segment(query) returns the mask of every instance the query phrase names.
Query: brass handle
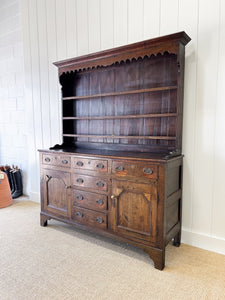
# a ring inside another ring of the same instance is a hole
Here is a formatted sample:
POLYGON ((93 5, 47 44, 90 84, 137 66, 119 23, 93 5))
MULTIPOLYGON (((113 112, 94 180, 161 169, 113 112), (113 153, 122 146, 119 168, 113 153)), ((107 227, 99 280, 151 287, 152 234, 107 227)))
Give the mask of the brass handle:
POLYGON ((78 178, 77 181, 79 183, 83 183, 85 181, 81 178, 78 178))
POLYGON ((100 217, 97 217, 96 220, 99 224, 101 224, 105 221, 100 217))
POLYGON ((77 213, 76 211, 76 215, 79 217, 83 217, 83 213, 82 213, 78 211, 77 213))
POLYGON ((99 164, 98 163, 96 167, 100 169, 103 169, 104 167, 104 165, 100 163, 99 164))
POLYGON ((77 166, 83 166, 83 162, 81 161, 79 161, 75 164, 77 164, 77 166))
POLYGON ((125 168, 121 165, 119 166, 117 166, 116 169, 118 171, 123 171, 124 169, 125 168))
POLYGON ((97 199, 96 202, 97 204, 102 205, 104 204, 103 200, 99 199, 97 199))
POLYGON ((144 168, 143 171, 145 174, 149 174, 147 175, 153 174, 153 170, 150 168, 144 168))
POLYGON ((95 184, 99 187, 103 187, 104 185, 104 183, 100 181, 95 184))
POLYGON ((78 195, 77 198, 79 200, 83 200, 83 196, 82 195, 78 195))
POLYGON ((114 195, 111 195, 112 205, 115 209, 115 200, 118 198, 114 195))
POLYGON ((47 162, 50 162, 50 158, 46 157, 48 158, 45 158, 46 163, 47 162))
POLYGON ((62 160, 62 164, 68 164, 68 161, 66 160, 62 160))

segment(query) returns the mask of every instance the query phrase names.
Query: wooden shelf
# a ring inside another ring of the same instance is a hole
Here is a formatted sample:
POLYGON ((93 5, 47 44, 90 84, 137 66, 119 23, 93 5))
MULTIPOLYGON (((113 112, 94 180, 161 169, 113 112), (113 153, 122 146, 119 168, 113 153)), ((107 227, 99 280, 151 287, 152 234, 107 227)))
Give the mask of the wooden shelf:
POLYGON ((165 117, 177 117, 177 113, 164 113, 160 114, 148 114, 134 115, 130 115, 112 116, 102 116, 84 117, 63 117, 63 120, 102 120, 119 119, 130 119, 147 118, 165 117))
POLYGON ((174 136, 125 136, 107 135, 101 135, 77 134, 63 134, 63 137, 72 137, 89 138, 102 138, 119 139, 148 139, 165 140, 176 140, 176 137, 174 136))
POLYGON ((80 100, 97 98, 101 97, 114 96, 118 96, 125 95, 142 93, 153 92, 161 91, 172 90, 177 89, 177 86, 164 86, 162 87, 156 87, 152 88, 135 90, 118 92, 104 93, 91 95, 79 96, 64 97, 61 99, 66 100, 80 100))

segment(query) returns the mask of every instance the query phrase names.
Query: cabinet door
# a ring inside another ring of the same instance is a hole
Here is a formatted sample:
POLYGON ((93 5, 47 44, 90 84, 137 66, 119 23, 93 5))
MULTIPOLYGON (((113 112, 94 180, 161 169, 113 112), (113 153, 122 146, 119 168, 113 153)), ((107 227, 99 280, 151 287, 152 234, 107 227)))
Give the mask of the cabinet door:
POLYGON ((112 201, 111 199, 112 210, 113 230, 119 234, 124 236, 131 237, 137 239, 155 242, 156 238, 157 208, 157 187, 155 182, 151 182, 148 184, 125 181, 113 180, 112 187, 112 201))
POLYGON ((45 211, 51 212, 55 214, 60 216, 69 217, 69 208, 71 195, 70 186, 70 173, 57 170, 42 169, 42 186, 43 188, 42 201, 45 211))

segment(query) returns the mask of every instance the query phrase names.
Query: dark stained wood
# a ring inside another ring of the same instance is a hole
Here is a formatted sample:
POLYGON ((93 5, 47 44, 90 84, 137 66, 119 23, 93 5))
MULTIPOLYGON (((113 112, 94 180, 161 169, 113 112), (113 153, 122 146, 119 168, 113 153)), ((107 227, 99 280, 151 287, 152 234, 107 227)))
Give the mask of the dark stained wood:
POLYGON ((55 63, 59 71, 59 78, 62 88, 62 129, 63 144, 54 146, 51 150, 40 150, 41 176, 41 205, 40 224, 45 227, 50 219, 55 219, 85 230, 119 240, 142 248, 153 260, 155 268, 162 270, 165 265, 165 247, 172 240, 174 246, 180 246, 182 217, 182 123, 183 115, 184 47, 191 39, 183 32, 174 34, 75 58, 55 63))
POLYGON ((56 213, 57 215, 61 215, 65 217, 69 217, 69 210, 71 193, 70 188, 71 188, 70 183, 70 173, 58 170, 43 169, 42 178, 42 184, 44 201, 43 206, 44 204, 44 210, 52 213, 56 213))
POLYGON ((104 93, 91 95, 81 96, 63 97, 62 100, 80 100, 98 98, 103 97, 116 96, 120 96, 124 95, 135 94, 151 92, 161 91, 168 90, 172 90, 178 88, 175 86, 166 86, 164 87, 158 87, 145 89, 141 89, 128 91, 122 92, 118 92, 104 93))
POLYGON ((95 228, 102 229, 106 229, 107 227, 107 215, 102 213, 93 211, 88 209, 86 209, 79 207, 74 206, 72 209, 72 220, 73 220, 77 223, 78 223, 90 226, 95 228))
POLYGON ((108 197, 105 195, 94 193, 88 192, 81 190, 73 189, 73 205, 75 206, 79 206, 97 211, 107 210, 108 206, 108 197))
POLYGON ((106 160, 92 159, 76 157, 72 160, 72 167, 75 169, 86 170, 90 170, 101 173, 107 173, 108 171, 108 161, 106 160))
POLYGON ((151 139, 168 140, 174 140, 176 139, 175 135, 174 137, 164 136, 137 136, 127 135, 123 136, 111 135, 99 135, 95 134, 89 135, 90 134, 85 135, 79 134, 63 134, 63 136, 68 137, 80 137, 97 138, 104 138, 127 139, 151 139))
POLYGON ((134 157, 136 161, 145 161, 154 162, 165 163, 169 160, 176 159, 176 157, 174 158, 170 155, 163 153, 157 152, 159 153, 144 152, 118 151, 110 149, 111 150, 100 149, 100 146, 98 149, 82 148, 84 147, 78 148, 80 147, 68 148, 61 148, 61 147, 58 149, 44 150, 39 150, 41 156, 40 161, 42 161, 42 157, 43 153, 55 155, 56 154, 63 154, 81 157, 86 158, 92 157, 94 159, 99 159, 100 156, 102 160, 103 159, 107 159, 109 158, 116 159, 120 159, 133 160, 134 157))
POLYGON ((112 197, 113 203, 111 204, 112 208, 112 212, 115 216, 113 227, 113 230, 119 234, 127 236, 135 237, 141 239, 155 241, 156 237, 156 229, 157 207, 157 193, 156 184, 145 184, 119 180, 113 180, 112 187, 112 197))
POLYGON ((81 174, 76 174, 76 172, 73 176, 73 183, 74 187, 89 188, 90 190, 101 191, 108 191, 108 182, 104 178, 98 177, 88 176, 81 174))
POLYGON ((107 119, 105 120, 112 119, 131 119, 144 118, 148 118, 165 117, 175 117, 178 115, 175 113, 164 113, 160 114, 151 114, 133 115, 129 115, 123 116, 125 115, 119 116, 102 116, 84 117, 63 117, 63 120, 102 120, 107 119))
POLYGON ((112 164, 112 173, 116 175, 117 176, 122 177, 131 176, 140 178, 140 177, 148 179, 158 178, 158 166, 156 165, 145 163, 138 164, 137 162, 126 161, 122 161, 114 160, 112 164))
POLYGON ((61 166, 70 168, 71 164, 71 158, 70 156, 62 155, 57 155, 53 156, 47 154, 42 156, 42 162, 43 164, 52 165, 61 166))

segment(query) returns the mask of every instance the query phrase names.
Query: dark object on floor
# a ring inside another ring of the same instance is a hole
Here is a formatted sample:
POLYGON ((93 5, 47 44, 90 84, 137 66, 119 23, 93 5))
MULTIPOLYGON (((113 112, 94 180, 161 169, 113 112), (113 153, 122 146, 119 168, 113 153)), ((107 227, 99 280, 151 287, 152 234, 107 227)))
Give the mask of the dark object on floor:
POLYGON ((13 194, 12 192, 12 197, 13 199, 17 198, 23 194, 22 177, 21 172, 19 169, 17 170, 16 171, 12 173, 14 178, 14 189, 15 187, 13 194))
POLYGON ((8 178, 9 183, 12 196, 13 199, 17 198, 23 194, 23 188, 21 170, 16 166, 17 167, 12 166, 12 169, 10 166, 6 165, 7 166, 1 166, 0 169, 1 171, 5 172, 8 178))

